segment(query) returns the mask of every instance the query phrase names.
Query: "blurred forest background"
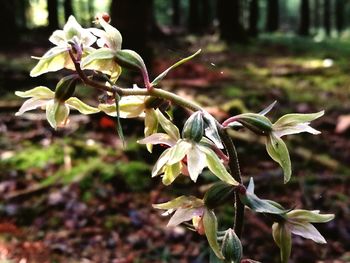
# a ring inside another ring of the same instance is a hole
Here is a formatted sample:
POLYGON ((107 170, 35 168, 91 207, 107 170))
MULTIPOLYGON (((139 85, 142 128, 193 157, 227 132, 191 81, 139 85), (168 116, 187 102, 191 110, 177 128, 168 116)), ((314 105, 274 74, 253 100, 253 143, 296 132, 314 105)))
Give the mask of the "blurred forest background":
MULTIPOLYGON (((281 115, 292 112, 310 113, 325 109, 326 115, 312 125, 323 133, 318 136, 304 134, 287 139, 291 154, 293 169, 293 180, 284 186, 281 169, 270 159, 260 138, 245 130, 230 132, 237 146, 245 183, 252 175, 256 183, 256 192, 259 196, 277 201, 288 207, 294 207, 337 214, 335 220, 318 228, 328 241, 326 246, 294 236, 291 263, 339 263, 350 262, 350 139, 350 1, 342 0, 81 0, 0 0, 0 127, 0 262, 109 262, 118 263, 141 262, 208 262, 209 252, 205 239, 181 226, 174 229, 166 228, 167 219, 151 208, 151 204, 162 202, 183 194, 193 194, 201 198, 207 186, 215 180, 207 171, 195 186, 185 177, 178 178, 173 186, 165 188, 158 178, 150 179, 150 171, 161 150, 157 148, 152 156, 135 141, 143 136, 142 120, 127 120, 121 121, 128 141, 125 150, 116 133, 114 119, 98 114, 90 117, 72 114, 67 128, 54 131, 48 124, 42 111, 33 111, 21 117, 13 116, 23 102, 13 94, 17 90, 26 90, 42 84, 53 89, 58 81, 67 71, 46 74, 36 78, 29 78, 29 72, 36 62, 31 56, 41 56, 50 46, 48 38, 53 31, 62 27, 69 16, 73 14, 84 27, 92 27, 96 12, 109 12, 113 23, 123 34, 123 48, 134 49, 144 57, 153 78, 176 61, 202 48, 201 55, 170 73, 162 83, 162 87, 199 102, 219 120, 241 112, 257 112, 276 100, 277 104, 270 116, 275 120, 281 115)), ((266 263, 279 262, 279 251, 272 238, 271 223, 265 218, 248 212, 242 241, 245 257, 266 263)), ((79 85, 76 95, 92 105, 97 105, 98 92, 79 85)), ((134 82, 142 85, 141 77, 125 70, 120 79, 120 86, 131 87, 134 82)), ((233 208, 229 204, 220 210, 221 226, 231 227, 233 208)), ((174 111, 175 121, 181 126, 189 113, 177 107, 174 111)))

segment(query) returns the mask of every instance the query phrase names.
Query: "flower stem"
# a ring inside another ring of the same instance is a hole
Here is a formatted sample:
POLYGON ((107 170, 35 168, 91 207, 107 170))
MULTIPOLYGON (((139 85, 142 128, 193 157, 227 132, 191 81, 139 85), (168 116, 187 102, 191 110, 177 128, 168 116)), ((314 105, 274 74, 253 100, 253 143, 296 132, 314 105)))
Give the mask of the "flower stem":
MULTIPOLYGON (((229 163, 228 161, 229 168, 234 179, 241 184, 242 180, 240 168, 236 149, 234 144, 231 138, 223 126, 219 124, 217 124, 220 136, 229 157, 229 163)), ((243 227, 244 213, 244 204, 240 200, 236 191, 235 194, 235 211, 234 228, 236 235, 240 238, 242 234, 243 227)))

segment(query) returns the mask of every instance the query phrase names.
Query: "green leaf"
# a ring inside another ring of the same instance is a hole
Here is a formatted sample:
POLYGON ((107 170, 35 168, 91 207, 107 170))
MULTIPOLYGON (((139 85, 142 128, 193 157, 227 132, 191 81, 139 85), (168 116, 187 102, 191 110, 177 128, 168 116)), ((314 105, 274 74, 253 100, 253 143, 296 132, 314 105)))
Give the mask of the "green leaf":
POLYGON ((286 183, 290 180, 292 171, 291 170, 291 163, 289 153, 286 145, 281 138, 274 136, 272 132, 267 138, 266 148, 268 153, 272 159, 278 163, 282 168, 284 172, 284 183, 286 183))
POLYGON ((221 249, 217 240, 217 230, 218 226, 217 219, 213 210, 204 209, 204 213, 203 218, 203 223, 205 234, 207 238, 209 244, 216 256, 220 259, 224 259, 224 257, 221 251, 221 249))
POLYGON ((183 59, 179 61, 173 65, 171 66, 166 70, 159 75, 152 81, 151 85, 154 86, 158 85, 161 80, 167 75, 169 71, 173 69, 190 60, 196 56, 202 51, 200 50, 198 50, 198 51, 190 56, 183 59))
POLYGON ((273 238, 278 247, 280 248, 280 252, 281 258, 282 263, 288 263, 289 258, 291 253, 292 240, 291 239, 291 234, 290 232, 284 223, 274 223, 272 227, 272 232, 273 238))
POLYGON ((169 120, 163 115, 159 109, 155 109, 157 110, 155 112, 159 123, 162 128, 170 137, 176 141, 180 139, 180 134, 178 128, 169 120))
POLYGON ((286 210, 279 204, 273 201, 264 199, 261 199, 255 195, 254 190, 254 182, 252 177, 250 181, 249 185, 245 194, 241 194, 239 195, 241 202, 255 212, 260 213, 277 214, 282 216, 288 212, 288 210, 286 210))
POLYGON ((225 167, 214 151, 209 148, 204 146, 198 145, 201 151, 205 153, 206 155, 206 160, 209 170, 221 180, 231 185, 239 185, 239 184, 227 171, 225 167))
POLYGON ((73 108, 79 111, 80 113, 85 114, 92 114, 100 112, 100 109, 90 106, 86 104, 77 98, 76 97, 72 97, 65 101, 66 105, 67 104, 73 108))
POLYGON ((120 112, 119 105, 120 97, 116 92, 115 94, 115 101, 116 109, 117 117, 116 115, 117 121, 116 126, 118 135, 121 140, 122 140, 123 146, 124 148, 125 146, 125 140, 121 123, 120 118, 120 112))

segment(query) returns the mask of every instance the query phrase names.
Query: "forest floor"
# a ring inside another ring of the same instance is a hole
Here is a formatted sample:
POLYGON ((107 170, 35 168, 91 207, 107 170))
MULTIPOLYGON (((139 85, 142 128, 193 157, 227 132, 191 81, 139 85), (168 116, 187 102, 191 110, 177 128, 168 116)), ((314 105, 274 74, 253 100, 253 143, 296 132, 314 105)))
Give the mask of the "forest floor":
MULTIPOLYGON (((53 89, 58 77, 55 73, 34 80, 27 77, 33 63, 29 55, 41 55, 46 49, 32 48, 22 53, 17 51, 0 52, 0 192, 0 262, 73 262, 111 262, 115 263, 144 262, 208 262, 209 252, 205 238, 180 226, 173 229, 166 228, 167 218, 152 208, 151 204, 162 202, 179 195, 190 194, 201 197, 208 184, 214 179, 207 171, 194 186, 188 178, 181 177, 170 187, 164 187, 159 178, 150 178, 150 171, 160 152, 157 147, 153 156, 135 142, 143 133, 142 120, 123 121, 124 130, 127 135, 127 145, 124 150, 116 134, 114 120, 101 114, 88 117, 73 114, 68 129, 53 131, 47 123, 43 112, 37 111, 20 118, 13 115, 23 101, 13 95, 14 90, 23 90, 45 84, 53 89)), ((258 196, 277 201, 286 206, 336 214, 335 220, 317 227, 328 241, 328 245, 320 245, 298 237, 293 237, 292 263, 350 263, 350 199, 350 40, 330 40, 322 42, 296 38, 276 37, 263 37, 258 41, 245 46, 229 46, 206 39, 187 38, 175 47, 169 42, 156 47, 153 71, 155 75, 177 60, 201 47, 203 54, 170 73, 163 83, 162 87, 199 102, 220 120, 241 112, 258 112, 277 99, 277 104, 269 115, 274 120, 285 113, 326 111, 325 116, 313 123, 313 127, 322 131, 321 135, 300 134, 286 139, 291 155, 294 176, 289 184, 284 185, 281 170, 268 156, 260 138, 245 130, 231 132, 237 147, 245 182, 254 177, 258 196)), ((245 256, 264 263, 279 262, 279 251, 271 237, 271 222, 248 211, 242 240, 245 256)), ((219 211, 221 228, 231 227, 233 208, 228 204, 219 211)), ((189 114, 177 108, 174 113, 175 121, 181 123, 181 118, 189 114)), ((88 96, 93 103, 94 92, 82 91, 77 94, 88 96)), ((123 84, 130 85, 130 79, 122 77, 123 84)))

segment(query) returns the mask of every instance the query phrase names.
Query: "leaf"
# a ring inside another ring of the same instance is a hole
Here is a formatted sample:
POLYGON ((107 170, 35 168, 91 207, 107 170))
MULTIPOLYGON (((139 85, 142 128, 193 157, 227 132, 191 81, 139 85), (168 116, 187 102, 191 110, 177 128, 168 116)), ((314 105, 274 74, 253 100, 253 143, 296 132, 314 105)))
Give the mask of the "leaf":
POLYGON ((120 112, 119 105, 120 97, 116 92, 115 94, 115 99, 116 109, 117 117, 116 115, 117 121, 116 126, 118 135, 121 140, 122 140, 123 146, 124 148, 125 146, 125 140, 121 123, 120 118, 120 112))
POLYGON ((210 171, 220 179, 220 180, 232 185, 239 185, 239 183, 229 174, 219 158, 217 156, 215 152, 209 148, 204 146, 199 145, 200 150, 206 154, 206 162, 210 171))
POLYGON ((213 210, 211 210, 205 209, 204 211, 203 220, 204 230, 209 244, 216 256, 220 259, 224 259, 224 257, 222 254, 221 249, 217 240, 217 230, 218 226, 217 219, 213 210))
POLYGON ((154 86, 158 85, 161 80, 169 73, 169 71, 173 69, 190 60, 196 56, 201 52, 201 49, 198 50, 198 51, 190 56, 187 57, 177 62, 171 66, 159 75, 152 81, 151 85, 154 86))
POLYGON ((278 163, 282 168, 284 172, 284 183, 286 183, 290 180, 292 171, 291 170, 291 163, 289 153, 286 145, 281 138, 277 137, 272 133, 267 138, 266 148, 268 153, 272 159, 278 163))
POLYGON ((292 240, 291 239, 291 234, 290 232, 285 225, 286 224, 274 223, 272 227, 272 232, 273 238, 275 242, 280 249, 280 251, 281 259, 282 263, 288 263, 289 258, 291 253, 292 240))

